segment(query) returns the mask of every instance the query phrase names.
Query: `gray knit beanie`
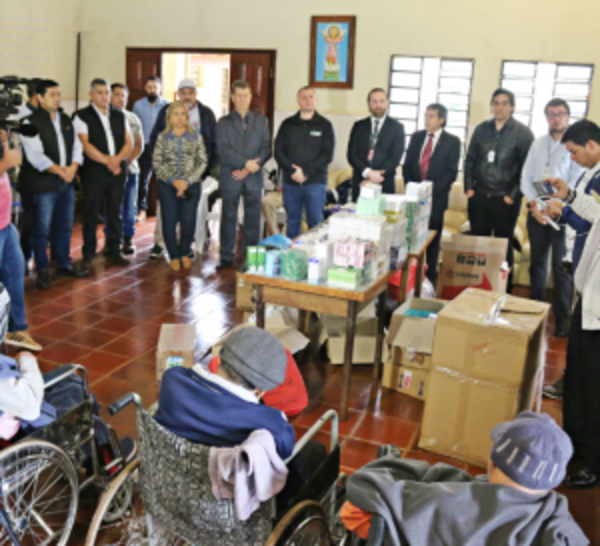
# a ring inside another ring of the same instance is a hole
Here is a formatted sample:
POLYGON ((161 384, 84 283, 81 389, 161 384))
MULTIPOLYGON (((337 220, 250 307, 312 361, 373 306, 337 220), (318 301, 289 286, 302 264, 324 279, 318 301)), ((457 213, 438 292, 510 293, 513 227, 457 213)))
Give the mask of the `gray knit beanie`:
POLYGON ((536 490, 550 490, 558 486, 564 480, 567 465, 573 454, 573 447, 569 437, 550 416, 544 413, 540 414, 529 411, 522 411, 514 421, 502 423, 494 428, 491 437, 494 442, 491 454, 491 460, 504 474, 523 487, 536 490))
POLYGON ((249 326, 237 330, 227 338, 221 350, 220 355, 221 360, 257 389, 267 392, 274 389, 280 385, 285 379, 287 363, 287 355, 285 349, 279 340, 272 334, 260 328, 249 326))

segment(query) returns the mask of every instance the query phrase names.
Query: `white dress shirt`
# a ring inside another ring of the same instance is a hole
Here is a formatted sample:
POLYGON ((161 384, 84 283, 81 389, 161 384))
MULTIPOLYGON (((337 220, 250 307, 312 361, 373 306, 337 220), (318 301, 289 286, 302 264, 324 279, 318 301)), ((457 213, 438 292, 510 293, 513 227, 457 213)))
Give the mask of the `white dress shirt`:
MULTIPOLYGON (((31 165, 36 169, 42 173, 54 165, 54 161, 46 155, 40 136, 28 137, 21 135, 21 142, 25 156, 31 165)), ((59 161, 58 166, 63 167, 68 167, 66 149, 64 138, 62 133, 60 119, 60 115, 58 112, 51 116, 53 126, 57 137, 59 152, 59 161)), ((77 163, 82 166, 83 160, 83 148, 81 142, 77 136, 75 136, 71 156, 71 163, 77 163)), ((22 123, 29 124, 28 119, 22 123)))
MULTIPOLYGON (((431 155, 433 155, 433 153, 436 147, 442 133, 442 127, 435 132, 433 134, 433 138, 431 155)), ((427 132, 426 135, 423 145, 421 149, 420 158, 421 158, 429 140, 431 133, 427 132)))
POLYGON ((188 110, 189 118, 189 122, 192 127, 196 132, 196 134, 200 134, 201 127, 201 123, 198 104, 199 103, 195 102, 190 110, 188 110))
POLYGON ((572 189, 585 170, 571 159, 565 145, 559 141, 555 141, 551 135, 547 134, 535 140, 530 149, 523 167, 520 186, 522 192, 529 201, 535 200, 538 196, 532 182, 540 181, 546 178, 562 178, 572 189))
MULTIPOLYGON (((101 112, 92 102, 92 106, 98 115, 100 119, 105 132, 110 156, 115 156, 117 153, 113 134, 110 123, 109 112, 109 108, 107 107, 106 113, 101 112)), ((73 121, 75 129, 77 135, 88 134, 88 127, 86 123, 77 116, 76 115, 73 121)), ((125 116, 126 134, 131 134, 127 120, 125 116)))

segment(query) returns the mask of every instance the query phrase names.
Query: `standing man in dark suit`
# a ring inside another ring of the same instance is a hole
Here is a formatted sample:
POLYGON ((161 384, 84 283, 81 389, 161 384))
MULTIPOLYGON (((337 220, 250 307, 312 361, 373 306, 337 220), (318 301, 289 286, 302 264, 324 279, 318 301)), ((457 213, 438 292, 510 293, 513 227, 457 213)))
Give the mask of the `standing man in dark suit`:
POLYGON ((243 196, 244 206, 244 247, 256 245, 260 239, 260 223, 263 182, 262 167, 271 156, 271 144, 269 127, 267 118, 261 114, 250 111, 252 95, 250 86, 244 81, 235 81, 232 87, 231 98, 235 108, 233 112, 221 118, 217 125, 217 152, 221 162, 220 179, 220 187, 222 198, 222 212, 220 226, 220 261, 216 269, 225 269, 233 266, 237 229, 239 200, 243 196))
POLYGON ((434 103, 427 107, 425 115, 425 130, 414 133, 411 137, 403 166, 403 176, 405 183, 427 181, 433 182, 433 200, 429 228, 438 232, 427 250, 427 276, 434 286, 437 279, 437 269, 439 250, 445 212, 448 206, 449 193, 452 184, 457 178, 460 155, 460 139, 444 130, 447 119, 447 108, 441 104, 434 103))
MULTIPOLYGON (((205 146, 208 161, 206 169, 202 176, 202 180, 209 176, 217 162, 216 145, 216 119, 212 110, 197 100, 197 92, 196 83, 191 79, 182 79, 178 86, 178 98, 185 104, 189 114, 190 125, 201 135, 205 146)), ((169 104, 167 103, 162 108, 158 114, 150 136, 149 148, 151 157, 159 134, 166 129, 166 114, 169 104)), ((161 225, 160 209, 157 207, 156 224, 154 235, 154 246, 151 251, 150 259, 159 259, 164 252, 164 243, 161 225)), ((193 252, 188 258, 193 259, 193 252)))
POLYGON ((106 238, 106 255, 113 264, 122 266, 129 265, 129 261, 121 255, 121 238, 123 230, 121 212, 123 196, 127 173, 127 158, 132 150, 132 140, 124 113, 112 108, 109 103, 110 89, 108 82, 102 79, 94 79, 91 84, 90 91, 91 104, 75 113, 73 121, 75 130, 83 146, 85 154, 84 164, 80 170, 83 193, 84 210, 83 229, 83 269, 92 269, 97 250, 97 218, 105 204, 107 229, 106 238))
POLYGON ((396 170, 404 153, 405 143, 404 128, 402 124, 386 115, 389 103, 386 91, 380 88, 373 88, 368 95, 368 105, 371 116, 356 122, 353 126, 350 136, 347 155, 348 161, 354 170, 352 182, 352 189, 353 201, 357 200, 362 183, 369 182, 382 185, 382 193, 395 194, 395 182, 396 170))

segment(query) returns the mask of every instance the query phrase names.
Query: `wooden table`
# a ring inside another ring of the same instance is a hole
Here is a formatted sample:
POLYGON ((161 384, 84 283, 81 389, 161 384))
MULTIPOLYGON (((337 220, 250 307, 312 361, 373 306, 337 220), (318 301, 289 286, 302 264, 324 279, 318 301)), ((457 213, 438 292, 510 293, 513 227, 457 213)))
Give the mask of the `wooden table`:
MULTIPOLYGON (((357 315, 374 300, 378 298, 378 323, 374 361, 373 380, 379 381, 382 362, 382 352, 384 335, 384 315, 386 307, 386 299, 389 280, 397 271, 390 271, 373 282, 367 283, 355 290, 348 290, 322 285, 311 284, 306 281, 292 281, 281 278, 249 273, 244 273, 242 277, 245 283, 252 284, 255 292, 256 312, 256 325, 263 329, 265 325, 265 307, 267 303, 295 308, 299 309, 298 329, 302 331, 306 322, 306 312, 308 311, 346 318, 346 338, 344 354, 343 386, 340 407, 340 419, 346 421, 348 414, 348 403, 357 315)), ((415 287, 415 297, 420 297, 426 249, 436 235, 436 231, 430 231, 419 252, 410 253, 402 267, 402 280, 398 299, 400 304, 406 301, 410 261, 414 259, 418 260, 417 280, 415 287)))
POLYGON ((373 376, 375 381, 379 380, 382 355, 384 323, 383 315, 385 310, 386 295, 389 281, 395 272, 390 271, 373 282, 368 283, 356 290, 348 290, 321 285, 316 285, 303 281, 291 281, 279 278, 247 273, 243 274, 244 282, 252 284, 255 290, 256 312, 256 325, 264 329, 266 303, 287 306, 299 309, 298 326, 301 331, 306 321, 306 311, 327 314, 346 318, 346 338, 344 356, 344 370, 343 387, 340 408, 340 418, 346 421, 348 414, 348 401, 357 315, 375 299, 378 298, 378 323, 373 376))

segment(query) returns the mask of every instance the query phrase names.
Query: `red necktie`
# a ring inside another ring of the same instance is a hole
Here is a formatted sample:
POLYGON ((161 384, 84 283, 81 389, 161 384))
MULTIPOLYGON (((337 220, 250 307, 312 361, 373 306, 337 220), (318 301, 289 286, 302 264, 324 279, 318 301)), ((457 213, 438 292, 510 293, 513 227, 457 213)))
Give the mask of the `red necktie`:
POLYGON ((429 134, 429 139, 423 151, 420 162, 421 180, 426 180, 433 148, 433 143, 434 133, 429 134))

